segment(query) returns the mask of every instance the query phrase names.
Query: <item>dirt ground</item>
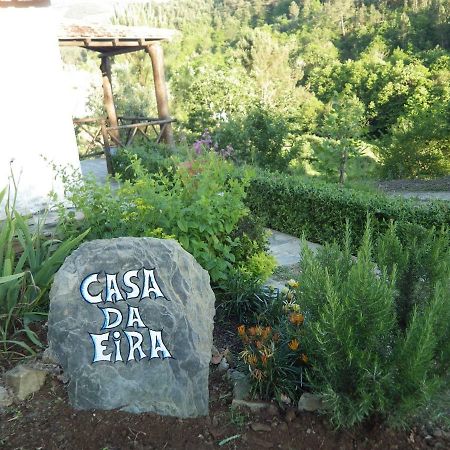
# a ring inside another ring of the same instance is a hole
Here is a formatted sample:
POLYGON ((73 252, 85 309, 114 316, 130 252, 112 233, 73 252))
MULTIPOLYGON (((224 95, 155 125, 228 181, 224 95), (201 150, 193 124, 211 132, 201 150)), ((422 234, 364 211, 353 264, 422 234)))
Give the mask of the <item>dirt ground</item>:
MULTIPOLYGON (((65 386, 55 378, 48 378, 44 387, 30 399, 6 409, 0 416, 0 449, 82 449, 91 450, 160 449, 211 449, 216 448, 249 449, 271 448, 290 449, 417 449, 429 448, 426 441, 417 430, 402 432, 390 430, 379 424, 374 424, 349 431, 333 431, 323 417, 310 413, 298 413, 281 411, 274 407, 259 414, 242 412, 230 409, 231 397, 230 387, 218 370, 213 370, 210 382, 210 417, 183 420, 150 414, 133 414, 116 411, 76 411, 69 405, 65 386)), ((448 448, 443 441, 436 448, 448 448)))
MULTIPOLYGON (((66 386, 58 376, 48 375, 44 387, 31 398, 0 411, 0 449, 44 450, 119 450, 136 449, 140 450, 187 449, 259 449, 272 448, 277 449, 334 450, 367 449, 423 449, 432 446, 437 449, 450 448, 450 443, 429 436, 417 429, 405 431, 393 431, 378 423, 367 424, 349 431, 334 431, 325 418, 314 413, 299 413, 293 408, 281 409, 274 404, 259 413, 231 408, 232 392, 230 384, 216 366, 211 366, 210 383, 210 413, 208 417, 184 420, 152 414, 135 414, 118 411, 75 411, 69 404, 66 386)), ((234 325, 221 328, 216 327, 213 340, 218 348, 229 348, 235 355, 238 350, 234 325)), ((3 359, 0 363, 0 370, 5 371, 16 363, 3 359)), ((41 339, 46 335, 40 329, 41 339)))

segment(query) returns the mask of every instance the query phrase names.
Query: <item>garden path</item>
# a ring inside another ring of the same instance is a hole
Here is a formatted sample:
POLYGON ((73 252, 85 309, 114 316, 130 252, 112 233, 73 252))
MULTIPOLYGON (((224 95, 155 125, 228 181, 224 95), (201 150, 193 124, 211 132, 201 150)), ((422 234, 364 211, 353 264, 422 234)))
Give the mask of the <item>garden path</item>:
MULTIPOLYGON (((291 266, 300 262, 300 239, 290 235, 269 229, 270 235, 269 239, 270 253, 275 257, 278 266, 291 266)), ((311 242, 307 242, 308 247, 314 252, 321 246, 311 242)))
MULTIPOLYGON (((269 253, 275 257, 277 265, 277 268, 273 276, 268 280, 267 285, 272 286, 276 288, 281 289, 290 278, 295 278, 299 272, 299 264, 301 260, 300 247, 300 239, 296 237, 280 232, 274 230, 268 229, 270 233, 269 242, 269 253)), ((320 246, 321 245, 307 241, 308 247, 315 253, 320 246)))
POLYGON ((450 201, 450 192, 446 191, 429 191, 431 192, 424 191, 420 191, 416 192, 410 191, 400 192, 392 191, 390 192, 386 192, 390 195, 401 196, 405 198, 411 198, 420 200, 424 201, 431 200, 439 200, 450 201))
POLYGON ((107 174, 106 159, 104 158, 97 158, 93 159, 85 159, 80 161, 80 165, 83 176, 90 174, 95 176, 96 180, 100 183, 105 183, 108 173, 107 174))

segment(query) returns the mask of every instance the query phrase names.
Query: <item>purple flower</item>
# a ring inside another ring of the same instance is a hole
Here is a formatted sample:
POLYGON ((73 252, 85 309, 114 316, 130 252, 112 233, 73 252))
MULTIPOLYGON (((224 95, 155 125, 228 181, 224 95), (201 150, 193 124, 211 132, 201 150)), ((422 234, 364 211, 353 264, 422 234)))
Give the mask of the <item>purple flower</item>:
POLYGON ((202 153, 202 141, 200 140, 198 141, 196 141, 193 145, 195 152, 198 155, 202 153))

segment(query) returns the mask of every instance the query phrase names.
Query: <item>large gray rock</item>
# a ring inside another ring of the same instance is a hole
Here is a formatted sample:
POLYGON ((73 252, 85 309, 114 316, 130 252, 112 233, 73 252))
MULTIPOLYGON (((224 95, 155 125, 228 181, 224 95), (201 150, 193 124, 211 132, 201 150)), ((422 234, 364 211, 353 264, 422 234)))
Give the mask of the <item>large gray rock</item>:
POLYGON ((80 409, 119 409, 131 412, 152 412, 180 417, 194 417, 208 414, 208 379, 211 354, 214 307, 214 297, 208 273, 175 241, 150 238, 130 238, 98 240, 83 244, 68 257, 56 275, 50 294, 49 328, 48 335, 50 353, 55 356, 70 379, 68 387, 70 400, 74 407, 80 409))

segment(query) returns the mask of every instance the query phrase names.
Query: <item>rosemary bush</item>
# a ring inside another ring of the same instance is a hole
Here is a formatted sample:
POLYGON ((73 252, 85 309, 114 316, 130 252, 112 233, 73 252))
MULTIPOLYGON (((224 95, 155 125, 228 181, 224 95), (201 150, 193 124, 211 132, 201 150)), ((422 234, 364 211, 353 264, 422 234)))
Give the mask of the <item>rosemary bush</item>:
POLYGON ((350 231, 348 227, 342 245, 334 244, 326 245, 315 257, 304 244, 298 301, 306 315, 304 343, 310 361, 307 377, 314 390, 322 396, 331 415, 332 422, 338 427, 351 426, 366 419, 381 415, 394 425, 403 425, 419 413, 422 408, 445 387, 445 380, 449 365, 449 324, 450 254, 447 230, 418 232, 416 227, 400 230, 391 224, 388 231, 374 240, 369 223, 362 238, 356 258, 351 253, 350 231))

